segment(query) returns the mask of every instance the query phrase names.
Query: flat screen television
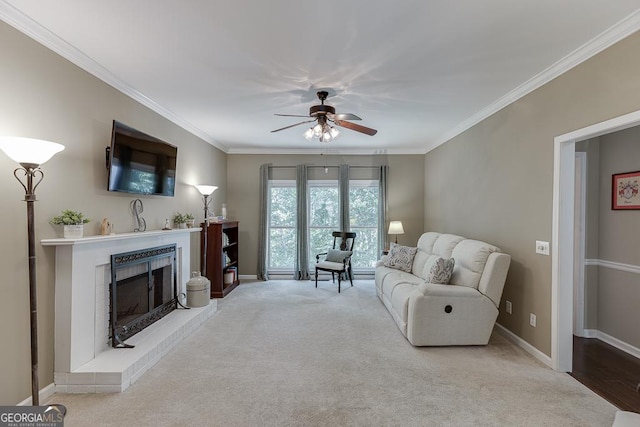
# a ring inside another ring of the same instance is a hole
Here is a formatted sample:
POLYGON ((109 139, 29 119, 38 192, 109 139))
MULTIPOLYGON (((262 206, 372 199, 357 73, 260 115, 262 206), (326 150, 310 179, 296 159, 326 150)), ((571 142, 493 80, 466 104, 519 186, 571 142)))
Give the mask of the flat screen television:
POLYGON ((174 196, 175 186, 177 155, 177 147, 118 122, 113 120, 111 144, 107 149, 108 190, 112 191, 146 195, 174 196))

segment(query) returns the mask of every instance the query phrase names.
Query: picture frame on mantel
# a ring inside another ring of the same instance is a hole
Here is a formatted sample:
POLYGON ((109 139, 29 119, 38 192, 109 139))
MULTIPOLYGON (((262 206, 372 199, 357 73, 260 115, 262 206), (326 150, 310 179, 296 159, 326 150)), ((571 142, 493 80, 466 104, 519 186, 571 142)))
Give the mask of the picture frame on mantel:
POLYGON ((639 171, 614 174, 612 176, 612 210, 640 210, 640 171, 639 171))

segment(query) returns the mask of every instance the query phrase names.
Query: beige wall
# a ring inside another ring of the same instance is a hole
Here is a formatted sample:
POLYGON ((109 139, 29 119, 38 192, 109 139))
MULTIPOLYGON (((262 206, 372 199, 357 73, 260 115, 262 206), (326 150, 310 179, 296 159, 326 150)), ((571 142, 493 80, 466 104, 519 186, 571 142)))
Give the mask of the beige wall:
POLYGON ((337 166, 341 164, 348 164, 352 166, 375 166, 387 164, 389 168, 388 187, 388 219, 402 220, 405 234, 398 237, 398 244, 414 245, 422 232, 424 183, 423 161, 421 156, 401 155, 376 156, 300 155, 238 155, 228 155, 227 177, 228 189, 228 217, 240 220, 240 264, 239 273, 243 275, 257 275, 257 241, 259 216, 261 212, 259 205, 259 166, 264 163, 270 163, 274 166, 294 166, 300 164, 337 166))
MULTIPOLYGON (((214 194, 214 205, 225 198, 226 155, 63 59, 0 21, 0 49, 2 56, 0 71, 0 85, 2 96, 0 104, 0 135, 24 136, 51 140, 64 144, 67 148, 43 166, 44 180, 37 189, 38 201, 35 205, 37 239, 57 237, 59 231, 47 222, 64 208, 81 211, 94 220, 87 225, 86 234, 98 234, 100 220, 106 216, 114 223, 116 232, 131 232, 134 224, 128 206, 135 196, 106 192, 105 147, 110 143, 111 121, 116 119, 178 146, 176 197, 142 197, 148 229, 159 229, 177 210, 194 212, 197 219, 202 219, 202 207, 199 195, 191 185, 198 182, 218 185, 222 189, 214 194)), ((17 165, 0 153, 0 203, 2 207, 0 261, 2 297, 0 301, 0 336, 2 340, 0 351, 0 405, 15 404, 30 396, 30 361, 26 223, 24 191, 11 173, 17 165)), ((54 269, 55 253, 53 248, 44 248, 36 244, 37 258, 40 360, 39 367, 41 389, 53 382, 54 269)))
POLYGON ((535 254, 535 240, 551 241, 552 228, 553 142, 555 136, 640 109, 640 34, 634 34, 498 112, 425 156, 425 229, 455 233, 484 240, 499 246, 513 257, 503 296, 498 322, 549 356, 551 349, 551 257, 535 254), (513 302, 513 315, 504 313, 504 300, 513 302), (529 313, 537 314, 537 328, 529 327, 529 313))

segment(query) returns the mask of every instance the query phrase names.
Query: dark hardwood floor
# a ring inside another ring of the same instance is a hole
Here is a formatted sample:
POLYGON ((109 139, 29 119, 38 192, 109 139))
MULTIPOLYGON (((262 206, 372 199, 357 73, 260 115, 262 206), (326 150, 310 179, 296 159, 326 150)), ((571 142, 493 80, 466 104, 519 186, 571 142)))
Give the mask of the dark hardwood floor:
POLYGON ((640 412, 640 394, 637 390, 640 380, 640 359, 630 355, 602 341, 592 338, 582 338, 574 336, 573 359, 573 371, 571 375, 583 384, 622 410, 640 412))

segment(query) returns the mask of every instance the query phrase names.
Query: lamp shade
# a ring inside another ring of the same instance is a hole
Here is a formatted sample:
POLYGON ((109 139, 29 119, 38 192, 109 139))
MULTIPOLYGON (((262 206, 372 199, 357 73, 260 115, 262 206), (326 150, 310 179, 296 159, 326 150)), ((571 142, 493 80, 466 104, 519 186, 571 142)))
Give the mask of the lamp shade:
POLYGON ((389 230, 388 229, 388 234, 404 234, 404 230, 401 221, 390 221, 389 230))
POLYGON ((203 195, 210 195, 218 188, 217 186, 207 185, 195 185, 195 186, 199 192, 203 195))
POLYGON ((20 164, 30 164, 41 165, 65 148, 63 145, 57 143, 44 140, 20 137, 0 137, 0 149, 10 158, 20 164))

